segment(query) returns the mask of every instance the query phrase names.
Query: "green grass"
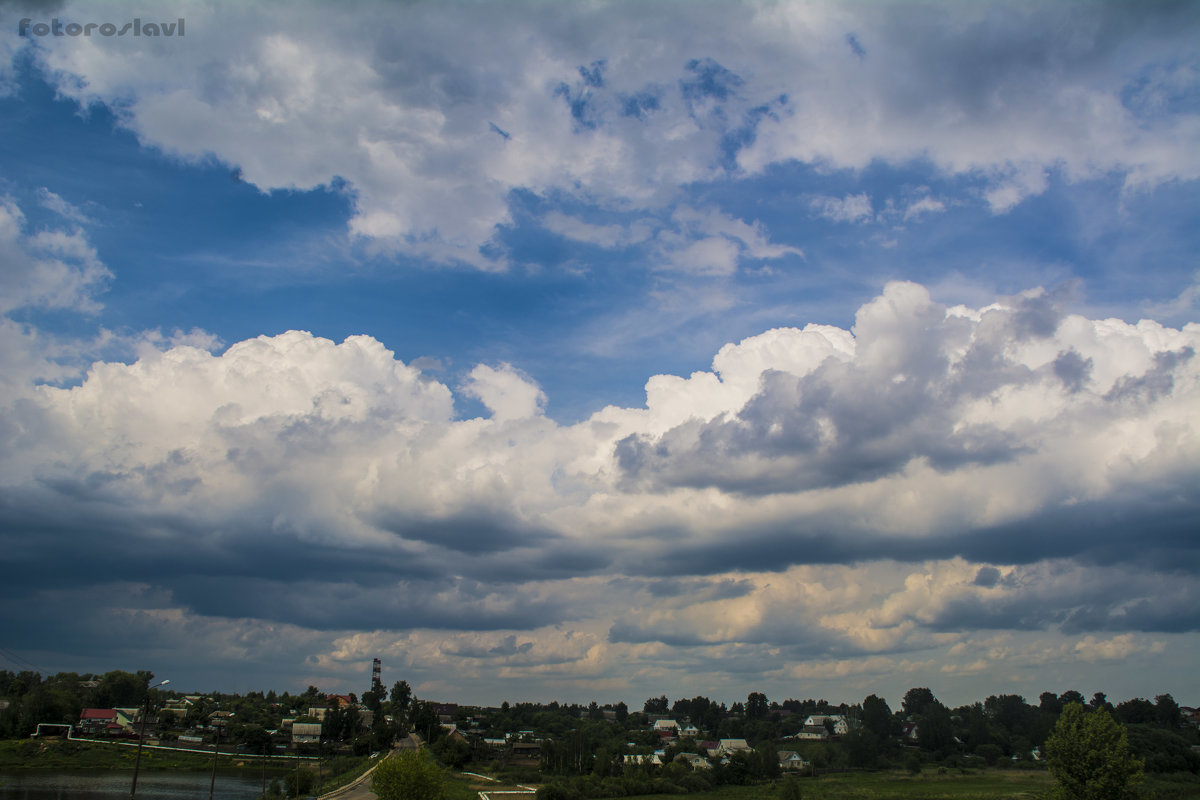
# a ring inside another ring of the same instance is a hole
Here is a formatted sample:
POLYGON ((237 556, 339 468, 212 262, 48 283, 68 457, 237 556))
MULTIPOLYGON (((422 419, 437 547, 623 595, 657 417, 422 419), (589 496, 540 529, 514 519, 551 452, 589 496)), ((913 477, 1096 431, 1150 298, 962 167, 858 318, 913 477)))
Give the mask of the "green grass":
MULTIPOLYGON (((965 774, 954 768, 941 775, 930 769, 914 777, 904 772, 843 773, 799 779, 803 798, 807 800, 1040 800, 1054 782, 1045 769, 1004 769, 970 770, 965 774)), ((1145 800, 1200 800, 1200 777, 1185 773, 1170 776, 1149 775, 1142 787, 1145 800)), ((770 800, 779 794, 778 786, 759 785, 755 786, 724 786, 709 792, 686 795, 689 800, 770 800)), ((649 795, 629 800, 663 800, 666 795, 649 795)))
MULTIPOLYGON (((965 774, 953 769, 942 776, 929 771, 913 777, 905 772, 846 773, 799 779, 803 797, 828 800, 1036 800, 1052 785, 1049 775, 1043 770, 997 770, 975 771, 965 774)), ((709 792, 686 795, 691 800, 761 800, 776 797, 779 791, 777 786, 759 785, 755 786, 726 786, 709 792)), ((651 800, 654 796, 647 796, 637 800, 651 800)))
POLYGON ((350 784, 373 766, 378 763, 379 759, 371 759, 365 756, 359 757, 343 756, 326 761, 320 769, 311 765, 307 768, 323 777, 313 793, 320 795, 350 784))
MULTIPOLYGON (((458 773, 452 773, 447 783, 448 794, 449 800, 478 800, 478 792, 483 791, 491 792, 514 791, 522 791, 521 786, 501 780, 497 781, 489 781, 458 773)), ((483 770, 467 768, 468 770, 483 774, 483 770)), ((526 795, 531 800, 533 795, 526 795)), ((534 784, 523 784, 531 787, 534 784)), ((659 800, 663 800, 663 796, 659 796, 659 800)))
MULTIPOLYGON (((798 779, 804 800, 1041 800, 1054 783, 1046 769, 987 769, 962 771, 952 768, 941 774, 932 768, 916 776, 901 771, 853 772, 798 779)), ((1181 773, 1172 775, 1148 775, 1142 787, 1143 800, 1200 800, 1200 776, 1181 773)), ((779 785, 755 785, 751 786, 725 786, 706 792, 677 796, 691 800, 771 800, 779 795, 779 785)), ((476 800, 478 791, 517 790, 517 785, 484 781, 455 773, 449 782, 450 800, 476 800)), ((675 795, 645 795, 627 800, 662 800, 675 795)))
MULTIPOLYGON (((58 739, 25 739, 21 740, 0 740, 0 770, 84 770, 133 769, 136 756, 136 748, 110 744, 91 743, 58 739)), ((212 758, 211 754, 175 752, 143 748, 140 764, 140 769, 157 770, 202 770, 211 768, 212 758)), ((225 769, 245 764, 247 769, 261 770, 261 762, 244 759, 232 754, 218 756, 218 766, 225 769)), ((277 767, 279 762, 271 762, 269 769, 277 767)))

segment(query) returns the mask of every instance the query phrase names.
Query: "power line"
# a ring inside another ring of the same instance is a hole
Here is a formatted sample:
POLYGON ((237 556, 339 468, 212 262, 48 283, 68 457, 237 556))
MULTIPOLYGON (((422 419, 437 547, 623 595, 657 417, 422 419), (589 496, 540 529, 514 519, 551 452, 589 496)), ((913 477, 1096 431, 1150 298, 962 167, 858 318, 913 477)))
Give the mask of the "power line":
POLYGON ((49 675, 50 671, 27 660, 6 648, 0 647, 0 656, 2 656, 14 665, 24 669, 30 669, 44 675, 49 675))

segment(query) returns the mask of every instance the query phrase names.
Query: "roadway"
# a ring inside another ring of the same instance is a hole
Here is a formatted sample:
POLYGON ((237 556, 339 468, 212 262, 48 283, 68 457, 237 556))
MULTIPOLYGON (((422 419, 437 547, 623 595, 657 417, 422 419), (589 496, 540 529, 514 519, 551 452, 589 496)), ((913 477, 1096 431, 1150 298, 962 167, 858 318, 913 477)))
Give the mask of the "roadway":
MULTIPOLYGON (((320 796, 317 800, 377 800, 377 795, 370 790, 370 781, 375 768, 386 755, 379 756, 375 765, 354 782, 337 790, 320 796)), ((398 750, 415 749, 419 748, 419 740, 411 734, 409 736, 397 742, 394 747, 392 753, 398 750)))

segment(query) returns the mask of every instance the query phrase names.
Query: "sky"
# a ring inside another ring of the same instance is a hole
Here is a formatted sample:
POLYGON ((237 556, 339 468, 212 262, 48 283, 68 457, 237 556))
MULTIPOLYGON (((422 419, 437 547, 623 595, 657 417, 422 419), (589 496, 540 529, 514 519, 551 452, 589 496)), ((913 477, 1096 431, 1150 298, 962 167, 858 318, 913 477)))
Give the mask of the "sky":
POLYGON ((1200 644, 1200 5, 1186 2, 668 2, 228 3, 31 2, 0 1, 0 669, 89 672, 145 669, 187 691, 365 691, 375 656, 387 684, 406 679, 422 699, 476 704, 527 701, 643 703, 648 696, 855 701, 924 686, 951 706, 1002 693, 1106 692, 1112 701, 1164 693, 1195 706, 1200 644))

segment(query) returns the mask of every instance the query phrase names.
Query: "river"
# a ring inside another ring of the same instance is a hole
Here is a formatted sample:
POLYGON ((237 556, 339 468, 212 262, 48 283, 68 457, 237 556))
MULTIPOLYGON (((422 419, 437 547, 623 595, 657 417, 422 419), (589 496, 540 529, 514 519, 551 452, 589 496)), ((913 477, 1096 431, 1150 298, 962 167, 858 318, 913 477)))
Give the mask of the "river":
MULTIPOLYGON (((125 800, 129 795, 132 778, 131 771, 78 771, 62 772, 42 771, 0 772, 0 800, 125 800)), ((209 796, 211 772, 144 772, 138 776, 137 797, 147 800, 204 800, 209 796)), ((223 773, 218 769, 213 800, 255 800, 262 790, 262 776, 245 771, 223 773)), ((268 783, 272 774, 268 772, 268 783)))

